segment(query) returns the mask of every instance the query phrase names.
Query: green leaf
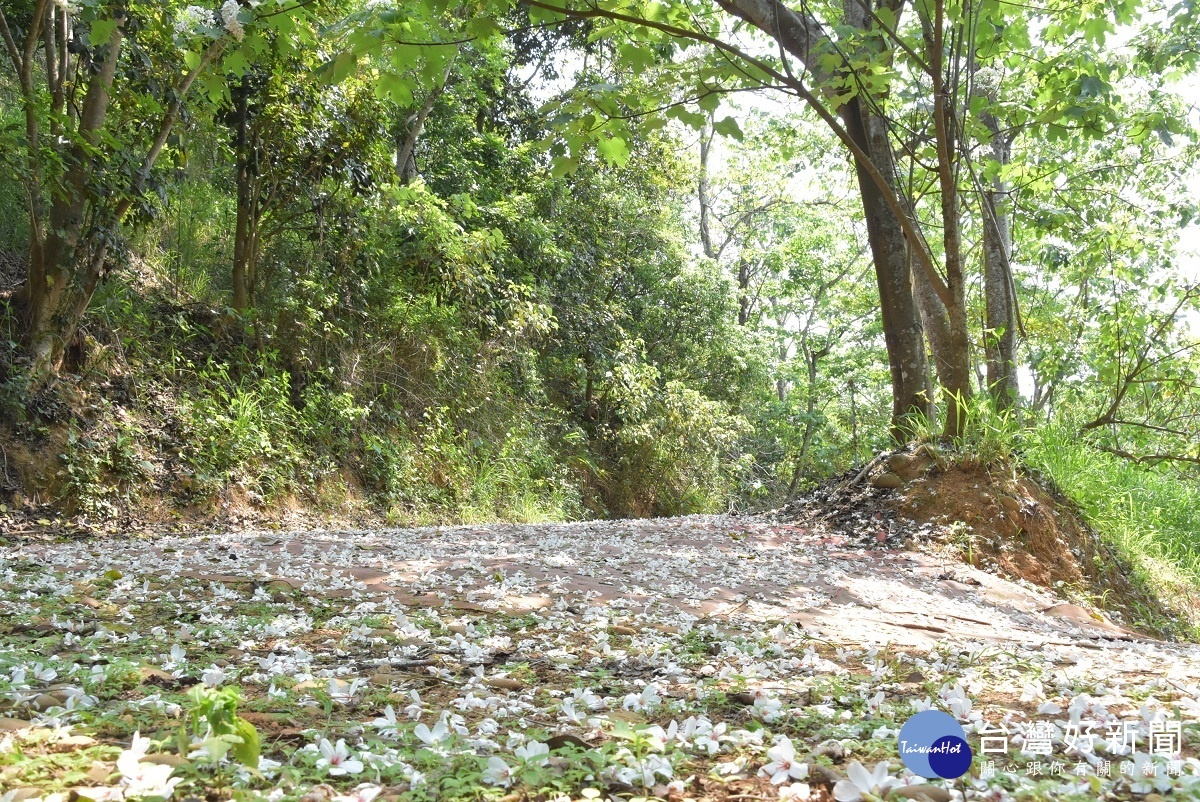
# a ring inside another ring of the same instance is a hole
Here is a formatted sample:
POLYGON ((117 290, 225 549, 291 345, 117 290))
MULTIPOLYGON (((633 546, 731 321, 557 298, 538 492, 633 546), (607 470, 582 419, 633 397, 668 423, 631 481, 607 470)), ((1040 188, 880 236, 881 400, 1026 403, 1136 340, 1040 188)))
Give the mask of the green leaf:
POLYGON ((377 87, 379 96, 387 96, 402 107, 407 107, 413 103, 413 87, 411 83, 403 78, 391 73, 381 73, 377 87))
POLYGON ((111 19, 100 19, 93 22, 89 35, 89 41, 93 46, 108 42, 111 38, 113 33, 118 26, 118 21, 111 19))
POLYGON ((340 83, 347 77, 356 71, 357 67, 357 58, 353 52, 346 51, 341 53, 334 59, 330 72, 330 82, 334 84, 340 83))
POLYGON ((700 130, 704 125, 706 121, 706 115, 698 112, 693 112, 680 105, 671 109, 667 112, 667 116, 677 119, 695 130, 700 130))
POLYGON ((223 67, 225 72, 236 76, 240 78, 245 74, 249 66, 244 54, 238 49, 227 54, 223 61, 223 67))
POLYGON ((743 141, 743 133, 737 120, 732 117, 726 117, 714 122, 713 127, 714 132, 722 136, 729 137, 739 141, 743 141))
POLYGON ((250 722, 239 716, 234 723, 234 734, 240 737, 241 742, 233 745, 231 751, 235 758, 245 765, 251 768, 257 768, 261 751, 261 741, 256 729, 250 722))
POLYGON ((624 43, 618 49, 618 54, 623 64, 635 71, 640 71, 651 65, 655 59, 654 53, 650 50, 646 48, 640 47, 632 43, 624 43))
POLYGON ((622 166, 628 161, 629 153, 628 144, 623 138, 614 136, 607 139, 602 139, 597 142, 597 149, 608 163, 617 166, 622 166))
POLYGON ((184 54, 184 62, 189 71, 197 68, 201 61, 201 54, 193 51, 186 51, 184 54))
POLYGON ((560 178, 573 173, 578 169, 578 161, 571 157, 565 155, 555 156, 551 164, 551 176, 555 178, 560 178))

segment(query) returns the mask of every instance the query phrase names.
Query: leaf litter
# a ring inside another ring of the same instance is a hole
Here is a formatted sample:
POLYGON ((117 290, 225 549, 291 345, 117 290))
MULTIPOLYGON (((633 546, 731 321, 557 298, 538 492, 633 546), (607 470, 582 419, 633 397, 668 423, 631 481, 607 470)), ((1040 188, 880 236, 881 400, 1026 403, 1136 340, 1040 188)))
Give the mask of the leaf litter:
POLYGON ((820 520, 696 516, 676 519, 359 531, 241 532, 62 542, 10 541, 0 556, 0 799, 260 799, 329 802, 405 799, 930 799, 1200 798, 1200 648, 1149 639, 1041 589, 932 554, 894 549, 887 537, 854 538, 820 520), (956 716, 977 748, 981 733, 1007 732, 1006 753, 979 755, 967 776, 955 782, 917 778, 898 759, 897 732, 909 715, 932 707, 956 716), (1181 720, 1179 754, 1150 756, 1145 746, 1181 720), (1086 751, 1075 736, 1081 722, 1095 726, 1086 751))

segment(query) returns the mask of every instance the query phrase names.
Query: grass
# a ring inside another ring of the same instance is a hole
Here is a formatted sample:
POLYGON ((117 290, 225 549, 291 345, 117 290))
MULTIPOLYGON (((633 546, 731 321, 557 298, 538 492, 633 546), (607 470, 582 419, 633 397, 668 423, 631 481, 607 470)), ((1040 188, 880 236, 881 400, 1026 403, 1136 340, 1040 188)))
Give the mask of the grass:
MULTIPOLYGON (((953 458, 963 466, 984 468, 1021 466, 1036 473, 1073 504, 1121 564, 1130 566, 1132 583, 1160 601, 1178 619, 1164 622, 1160 613, 1141 609, 1141 616, 1152 629, 1175 633, 1190 640, 1200 639, 1200 479, 1171 468, 1138 465, 1101 450, 1080 436, 1078 424, 1067 417, 1026 427, 1017 413, 996 410, 987 398, 976 396, 968 401, 966 433, 952 440, 953 458)), ((917 420, 909 423, 911 437, 924 442, 937 439, 927 422, 917 420)))
POLYGON ((1200 482, 1165 468, 1152 469, 1139 466, 1090 446, 1065 422, 1024 430, 1020 436, 1022 459, 1030 467, 1042 474, 1079 507, 1088 523, 1155 588, 1183 584, 1194 593, 1200 591, 1200 482))

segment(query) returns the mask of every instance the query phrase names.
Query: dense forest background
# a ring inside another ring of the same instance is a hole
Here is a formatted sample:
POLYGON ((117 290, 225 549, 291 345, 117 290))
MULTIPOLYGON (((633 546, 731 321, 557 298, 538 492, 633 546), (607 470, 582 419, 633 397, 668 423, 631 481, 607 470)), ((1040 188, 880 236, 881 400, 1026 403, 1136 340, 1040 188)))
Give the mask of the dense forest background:
POLYGON ((1200 577, 1194 465, 1200 463, 1196 259, 1184 246, 1196 239, 1196 15, 1191 5, 1053 4, 1037 9, 1000 3, 822 4, 801 11, 755 2, 568 5, 320 2, 171 3, 4 1, 0 103, 0 244, 4 267, 2 379, 4 480, 16 506, 46 504, 85 520, 292 502, 327 511, 355 504, 397 523, 656 515, 773 507, 905 440, 941 437, 986 465, 1014 459, 1050 479, 1132 550, 1200 577))

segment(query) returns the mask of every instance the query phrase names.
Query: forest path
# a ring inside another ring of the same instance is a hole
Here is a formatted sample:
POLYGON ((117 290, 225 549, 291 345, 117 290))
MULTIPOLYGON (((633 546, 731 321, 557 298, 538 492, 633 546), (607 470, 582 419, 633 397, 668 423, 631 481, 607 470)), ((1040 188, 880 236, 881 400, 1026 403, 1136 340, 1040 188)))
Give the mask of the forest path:
MULTIPOLYGON (((583 609, 599 605, 632 624, 680 633, 700 622, 719 622, 736 630, 752 630, 789 621, 826 642, 848 645, 890 644, 924 650, 946 643, 1116 651, 1138 656, 1148 640, 1043 589, 1012 582, 960 562, 893 548, 856 548, 815 520, 785 523, 752 517, 693 516, 676 518, 547 524, 504 524, 359 531, 311 531, 172 536, 104 542, 105 562, 127 574, 167 574, 230 585, 279 583, 315 596, 348 596, 354 588, 409 604, 472 612, 518 615, 553 607, 577 617, 583 609)), ((95 562, 88 543, 39 546, 44 561, 80 571, 95 562)), ((883 531, 867 540, 888 541, 883 531)))
MULTIPOLYGON (((550 781, 571 792, 598 784, 615 798, 650 794, 670 800, 781 799, 857 799, 847 782, 877 798, 888 784, 906 785, 909 799, 950 800, 948 788, 930 785, 897 762, 897 732, 915 711, 941 707, 962 722, 974 748, 983 748, 979 733, 1001 723, 1014 738, 988 759, 995 776, 975 780, 967 799, 1008 800, 1001 787, 1050 799, 1130 798, 1149 789, 1200 800, 1200 646, 1165 643, 1138 636, 1049 594, 922 552, 885 548, 894 539, 887 524, 869 515, 836 534, 819 521, 717 516, 563 524, 467 526, 365 531, 240 532, 7 543, 0 555, 0 728, 0 748, 9 730, 27 753, 48 761, 69 748, 80 770, 46 777, 32 763, 0 764, 0 784, 66 795, 87 771, 84 798, 109 798, 96 789, 112 781, 112 756, 138 732, 173 732, 196 684, 239 686, 244 717, 263 734, 265 766, 290 765, 290 800, 401 799, 425 782, 450 798, 462 771, 493 785, 481 768, 513 767, 533 788, 550 781), (1113 732, 1131 732, 1141 745, 1182 716, 1184 763, 1159 754, 1152 782, 1139 770, 1113 732), (335 742, 378 769, 347 777, 319 761, 335 742), (1069 720, 1108 734, 1089 755, 1069 751, 1069 720), (545 749, 587 750, 555 764, 549 781, 526 739, 545 749), (1049 768, 1020 745, 1036 735, 1058 756, 1049 768), (805 776, 778 768, 793 752, 808 761, 805 776), (855 760, 877 765, 872 780, 855 760), (453 762, 430 750, 454 749, 453 762)), ((151 756, 179 766, 188 795, 203 791, 211 776, 191 756, 151 756)), ((261 800, 279 778, 251 779, 261 800)))

